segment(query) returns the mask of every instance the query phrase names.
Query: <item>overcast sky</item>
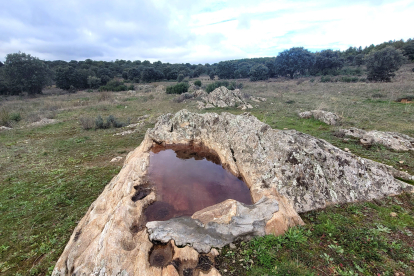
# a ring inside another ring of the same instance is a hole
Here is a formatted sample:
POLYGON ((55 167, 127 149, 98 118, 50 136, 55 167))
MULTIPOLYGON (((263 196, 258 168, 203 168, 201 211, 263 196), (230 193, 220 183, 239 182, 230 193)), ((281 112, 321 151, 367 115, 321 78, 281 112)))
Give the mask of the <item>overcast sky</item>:
POLYGON ((149 1, 119 0, 115 1, 99 0, 0 0, 0 60, 4 61, 6 54, 20 51, 48 60, 83 60, 87 59, 112 61, 118 59, 161 61, 175 63, 210 63, 232 59, 271 56, 276 56, 279 52, 292 47, 302 46, 312 51, 324 49, 338 49, 343 50, 351 46, 366 46, 392 40, 414 38, 413 24, 414 0, 315 0, 303 1, 299 0, 251 1, 238 0, 222 1, 171 0, 149 1))

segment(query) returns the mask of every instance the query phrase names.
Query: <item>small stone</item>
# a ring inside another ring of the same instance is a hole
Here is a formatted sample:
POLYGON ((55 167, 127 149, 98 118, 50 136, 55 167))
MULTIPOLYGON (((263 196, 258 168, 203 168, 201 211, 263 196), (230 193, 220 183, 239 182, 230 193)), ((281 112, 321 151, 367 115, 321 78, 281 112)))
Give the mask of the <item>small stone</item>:
POLYGON ((121 160, 122 160, 123 157, 119 156, 118 156, 114 158, 110 161, 111 163, 118 162, 121 160))
POLYGON ((223 272, 227 272, 227 269, 224 269, 223 272))
POLYGON ((397 217, 397 213, 393 212, 391 212, 390 215, 392 217, 397 217))
POLYGON ((401 160, 401 161, 398 162, 401 164, 403 164, 405 162, 401 160))
POLYGON ((288 130, 288 128, 284 128, 284 130, 288 130))
POLYGON ((344 148, 344 151, 349 152, 350 151, 349 148, 344 148))
POLYGON ((244 259, 240 259, 239 262, 244 262, 244 259))
POLYGON ((219 255, 219 253, 217 249, 213 248, 212 248, 210 252, 211 255, 215 257, 219 255))
POLYGON ((236 249, 236 246, 232 243, 229 244, 229 245, 231 249, 236 249))
POLYGON ((404 276, 406 275, 402 272, 395 272, 394 276, 404 276))
POLYGON ((235 263, 235 260, 233 260, 232 263, 235 263))

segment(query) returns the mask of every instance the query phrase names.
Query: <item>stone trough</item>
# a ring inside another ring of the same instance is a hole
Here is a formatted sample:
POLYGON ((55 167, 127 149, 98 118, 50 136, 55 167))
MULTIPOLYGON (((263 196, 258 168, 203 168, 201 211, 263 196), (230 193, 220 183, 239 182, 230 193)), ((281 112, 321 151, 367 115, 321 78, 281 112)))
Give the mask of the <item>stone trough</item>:
POLYGON ((120 173, 114 177, 78 224, 56 265, 52 275, 94 275, 98 276, 111 275, 221 275, 214 267, 214 258, 219 248, 237 239, 248 239, 254 236, 267 234, 282 235, 289 227, 304 224, 298 213, 326 207, 326 205, 375 199, 404 192, 413 192, 413 186, 397 179, 414 180, 412 176, 388 166, 344 152, 323 140, 292 130, 275 130, 247 113, 240 115, 207 113, 202 115, 183 110, 174 114, 162 115, 153 129, 149 129, 141 145, 129 154, 120 173), (148 177, 151 150, 160 146, 167 147, 174 145, 206 148, 215 153, 222 166, 235 176, 244 180, 250 191, 252 206, 229 199, 196 212, 191 216, 178 217, 164 221, 146 221, 145 209, 157 200, 157 193, 148 177))

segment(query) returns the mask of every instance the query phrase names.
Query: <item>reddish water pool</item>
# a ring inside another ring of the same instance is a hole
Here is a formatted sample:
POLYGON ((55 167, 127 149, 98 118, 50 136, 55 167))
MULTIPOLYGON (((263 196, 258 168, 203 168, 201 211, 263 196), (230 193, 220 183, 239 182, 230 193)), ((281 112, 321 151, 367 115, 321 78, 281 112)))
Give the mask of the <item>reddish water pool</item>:
POLYGON ((196 148, 191 146, 183 147, 166 147, 157 146, 152 149, 150 157, 150 163, 148 173, 148 179, 150 183, 154 185, 158 200, 146 208, 145 213, 147 221, 162 221, 181 216, 190 216, 195 212, 228 199, 233 199, 246 204, 252 204, 250 192, 246 184, 221 166, 218 156, 201 147, 196 148))

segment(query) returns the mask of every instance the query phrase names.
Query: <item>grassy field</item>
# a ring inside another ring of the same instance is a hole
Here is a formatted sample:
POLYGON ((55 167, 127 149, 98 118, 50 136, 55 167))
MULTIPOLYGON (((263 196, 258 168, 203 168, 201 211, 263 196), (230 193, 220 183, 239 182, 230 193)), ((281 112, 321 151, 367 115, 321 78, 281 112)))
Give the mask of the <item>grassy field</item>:
MULTIPOLYGON (((82 91, 72 94, 56 89, 46 89, 44 94, 31 99, 27 96, 0 98, 0 122, 14 129, 0 131, 0 275, 49 275, 76 225, 106 185, 121 169, 123 161, 111 163, 111 159, 117 156, 124 157, 141 143, 147 128, 152 127, 159 115, 185 108, 195 112, 230 112, 236 114, 244 112, 236 108, 197 111, 195 100, 189 100, 179 103, 174 100, 176 96, 165 94, 161 88, 174 83, 154 83, 147 85, 136 84, 135 92, 90 92, 82 91), (112 114, 120 122, 137 123, 141 116, 149 115, 133 134, 113 136, 125 128, 85 129, 79 121, 93 121, 100 115, 104 120, 112 114), (55 119, 58 123, 35 126, 31 124, 43 118, 55 119)), ((394 275, 395 271, 414 276, 414 195, 403 195, 372 202, 335 206, 324 210, 301 214, 307 225, 301 228, 294 228, 282 237, 265 237, 237 245, 236 249, 225 247, 216 265, 224 275, 394 275), (398 217, 391 217, 390 212, 395 212, 398 217)), ((414 175, 414 153, 395 152, 376 145, 368 149, 361 146, 356 139, 345 140, 334 135, 339 129, 314 120, 298 119, 297 112, 306 110, 325 109, 343 116, 343 126, 399 132, 414 136, 414 104, 396 103, 395 99, 414 94, 414 75, 411 64, 400 69, 392 83, 370 83, 320 82, 320 77, 295 80, 278 79, 255 83, 244 80, 236 80, 243 83, 242 92, 246 95, 266 97, 268 101, 260 103, 250 102, 255 108, 249 112, 272 127, 294 129, 322 138, 341 148, 348 148, 357 155, 385 163, 414 175)), ((211 81, 205 77, 200 77, 204 87, 211 81)))

